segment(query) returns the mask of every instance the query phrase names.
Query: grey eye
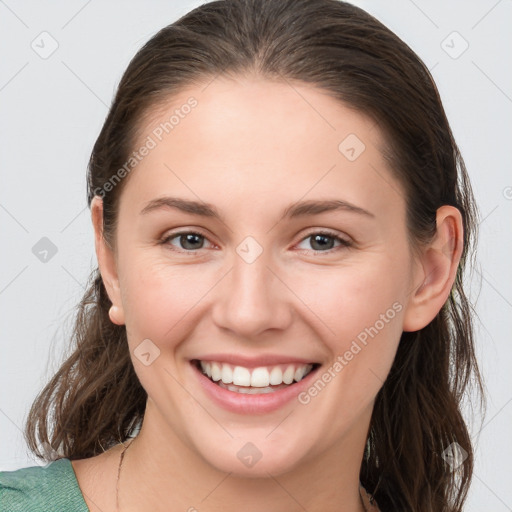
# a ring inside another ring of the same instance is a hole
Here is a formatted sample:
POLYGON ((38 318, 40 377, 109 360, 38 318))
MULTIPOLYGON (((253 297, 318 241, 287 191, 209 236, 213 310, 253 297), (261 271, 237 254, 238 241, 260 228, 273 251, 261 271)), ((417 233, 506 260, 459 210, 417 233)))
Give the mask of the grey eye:
POLYGON ((179 250, 186 251, 192 251, 204 248, 205 237, 199 233, 191 232, 183 232, 181 233, 176 233, 172 234, 165 239, 163 243, 171 245, 179 250), (173 243, 174 239, 178 241, 177 243, 173 243))

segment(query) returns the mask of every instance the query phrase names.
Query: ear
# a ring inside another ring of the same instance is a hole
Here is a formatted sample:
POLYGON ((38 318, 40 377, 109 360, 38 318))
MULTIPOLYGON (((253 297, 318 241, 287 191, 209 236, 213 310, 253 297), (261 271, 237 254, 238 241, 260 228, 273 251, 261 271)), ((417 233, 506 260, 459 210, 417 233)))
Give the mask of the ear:
POLYGON ((103 200, 98 196, 94 196, 91 205, 91 214, 95 235, 95 249, 99 268, 105 288, 112 304, 109 314, 111 321, 118 325, 124 325, 124 313, 121 298, 115 253, 113 249, 108 245, 103 236, 103 200))
POLYGON ((403 330, 412 332, 420 330, 433 320, 449 297, 456 275, 463 248, 463 225, 461 213, 456 207, 444 205, 436 211, 436 233, 432 241, 422 249, 413 274, 413 281, 415 286, 409 298, 404 316, 403 330))

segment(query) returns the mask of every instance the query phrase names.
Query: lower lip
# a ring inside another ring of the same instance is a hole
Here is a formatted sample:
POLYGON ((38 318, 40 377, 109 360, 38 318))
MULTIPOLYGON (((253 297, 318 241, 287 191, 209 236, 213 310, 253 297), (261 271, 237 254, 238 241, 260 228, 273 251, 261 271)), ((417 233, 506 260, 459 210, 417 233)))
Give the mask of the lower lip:
POLYGON ((309 386, 314 377, 317 373, 318 367, 313 370, 304 378, 300 381, 287 387, 272 392, 259 394, 243 394, 228 390, 221 387, 212 381, 197 368, 194 363, 190 363, 208 397, 220 406, 230 411, 241 414, 260 414, 272 412, 282 407, 294 399, 309 386))

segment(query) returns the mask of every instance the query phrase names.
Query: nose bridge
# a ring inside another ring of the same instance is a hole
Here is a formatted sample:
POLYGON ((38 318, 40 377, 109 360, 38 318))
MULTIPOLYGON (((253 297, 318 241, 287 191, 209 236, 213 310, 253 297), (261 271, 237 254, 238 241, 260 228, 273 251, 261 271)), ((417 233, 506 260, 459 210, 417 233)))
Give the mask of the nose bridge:
POLYGON ((214 319, 218 326, 232 330, 242 336, 249 337, 254 336, 270 328, 284 328, 290 319, 290 306, 285 286, 277 279, 272 270, 271 251, 266 251, 253 239, 245 239, 236 249, 233 259, 233 266, 231 271, 223 282, 219 296, 216 301, 214 312, 214 319))

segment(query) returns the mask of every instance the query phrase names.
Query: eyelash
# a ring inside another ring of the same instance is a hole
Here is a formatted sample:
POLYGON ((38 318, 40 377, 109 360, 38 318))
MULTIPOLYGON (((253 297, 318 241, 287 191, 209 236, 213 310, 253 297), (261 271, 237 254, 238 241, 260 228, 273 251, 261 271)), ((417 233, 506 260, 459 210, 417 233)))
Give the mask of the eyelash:
MULTIPOLYGON (((331 254, 336 251, 352 247, 352 243, 332 232, 322 230, 318 231, 313 231, 300 240, 300 243, 316 235, 326 236, 340 242, 339 246, 324 251, 312 250, 301 250, 307 253, 314 253, 315 255, 326 254, 331 254)), ((198 251, 202 249, 192 250, 177 249, 168 242, 180 236, 189 234, 198 236, 208 240, 206 236, 201 233, 194 231, 182 231, 180 232, 173 233, 163 238, 159 243, 162 245, 167 245, 171 247, 171 250, 181 253, 187 253, 191 255, 196 255, 198 251)))

